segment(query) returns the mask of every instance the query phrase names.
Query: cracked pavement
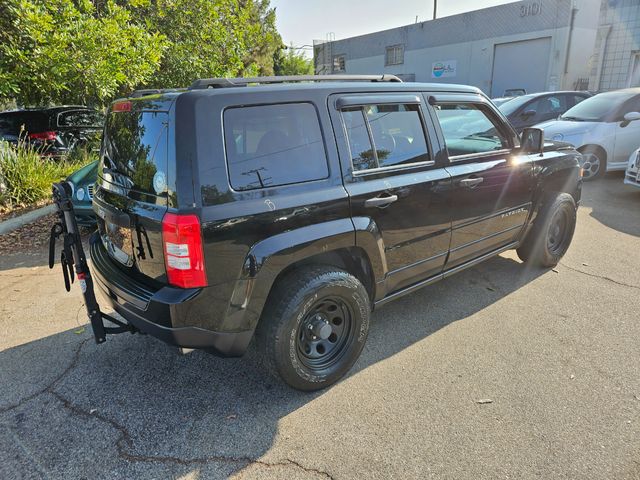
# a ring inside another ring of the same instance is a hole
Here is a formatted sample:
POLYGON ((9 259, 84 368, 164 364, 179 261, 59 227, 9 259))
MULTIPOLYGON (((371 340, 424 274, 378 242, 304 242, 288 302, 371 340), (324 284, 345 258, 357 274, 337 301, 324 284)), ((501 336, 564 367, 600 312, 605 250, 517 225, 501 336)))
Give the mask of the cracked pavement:
POLYGON ((574 243, 560 265, 552 271, 527 268, 510 252, 375 311, 369 341, 352 374, 333 388, 314 394, 296 393, 267 376, 253 350, 243 359, 219 359, 201 352, 183 356, 151 337, 127 334, 109 338, 107 344, 96 347, 86 324, 79 287, 65 293, 59 268, 48 270, 46 251, 5 255, 0 264, 0 479, 167 478, 186 479, 215 478, 443 478, 470 479, 519 478, 640 479, 640 323, 638 319, 640 269, 640 191, 622 185, 621 174, 610 174, 602 181, 585 186, 574 243))

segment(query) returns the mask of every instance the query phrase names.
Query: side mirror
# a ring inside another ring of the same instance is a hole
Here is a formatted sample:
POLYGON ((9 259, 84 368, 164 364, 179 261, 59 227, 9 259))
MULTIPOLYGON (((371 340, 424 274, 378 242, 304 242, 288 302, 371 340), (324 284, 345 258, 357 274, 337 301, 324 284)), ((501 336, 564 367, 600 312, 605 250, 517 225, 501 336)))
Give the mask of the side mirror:
POLYGON ((624 115, 623 120, 620 126, 625 127, 630 123, 637 120, 640 120, 640 112, 629 112, 624 115))
POLYGON ((521 115, 524 118, 528 118, 536 115, 536 110, 531 109, 523 112, 521 115))
POLYGON ((522 153, 527 154, 542 154, 544 150, 544 131, 539 128, 525 128, 522 133, 521 140, 521 147, 522 153))

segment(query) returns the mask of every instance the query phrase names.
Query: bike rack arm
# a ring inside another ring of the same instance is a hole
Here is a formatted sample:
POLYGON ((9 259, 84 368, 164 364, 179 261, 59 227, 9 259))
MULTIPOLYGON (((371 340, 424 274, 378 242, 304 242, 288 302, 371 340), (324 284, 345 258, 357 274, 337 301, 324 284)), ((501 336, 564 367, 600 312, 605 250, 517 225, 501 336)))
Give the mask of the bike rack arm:
POLYGON ((74 269, 79 282, 96 343, 100 344, 106 342, 106 334, 115 334, 129 332, 134 333, 138 330, 132 325, 121 321, 101 312, 100 308, 95 296, 94 285, 84 251, 71 199, 72 190, 68 182, 53 183, 53 198, 56 209, 57 220, 51 230, 49 258, 49 267, 53 269, 55 257, 55 244, 57 239, 63 237, 63 249, 61 255, 61 261, 66 290, 70 292, 70 286, 74 281, 74 269), (117 325, 117 327, 105 327, 104 318, 117 325))

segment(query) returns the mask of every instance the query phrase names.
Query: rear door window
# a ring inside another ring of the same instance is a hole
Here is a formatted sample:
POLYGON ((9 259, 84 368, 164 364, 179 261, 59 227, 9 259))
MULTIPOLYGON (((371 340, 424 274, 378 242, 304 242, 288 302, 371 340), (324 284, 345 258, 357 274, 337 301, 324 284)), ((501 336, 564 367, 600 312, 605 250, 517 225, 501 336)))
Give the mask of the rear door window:
POLYGON ((420 106, 412 104, 382 104, 344 109, 342 113, 351 152, 351 159, 355 171, 404 165, 429 161, 429 156, 423 124, 420 113, 420 106))
POLYGON ((166 195, 168 191, 168 180, 174 181, 173 175, 168 175, 168 117, 167 112, 151 111, 141 112, 114 112, 109 115, 103 147, 103 166, 106 167, 103 177, 107 181, 142 193, 156 195, 166 195))
POLYGON ((541 122, 545 120, 556 118, 563 113, 569 108, 566 103, 566 95, 551 95, 539 99, 526 106, 523 113, 532 112, 532 118, 529 119, 532 124, 541 122))
POLYGON ((316 108, 310 103, 297 103, 233 108, 227 109, 224 113, 225 144, 230 183, 234 190, 243 191, 312 181, 327 178, 329 173, 326 153, 316 108))

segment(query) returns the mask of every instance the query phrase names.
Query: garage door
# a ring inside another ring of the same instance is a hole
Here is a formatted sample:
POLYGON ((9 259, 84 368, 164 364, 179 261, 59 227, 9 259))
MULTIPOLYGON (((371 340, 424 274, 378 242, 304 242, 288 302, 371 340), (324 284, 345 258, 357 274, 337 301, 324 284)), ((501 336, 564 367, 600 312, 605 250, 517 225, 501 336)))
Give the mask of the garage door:
POLYGON ((529 93, 545 91, 551 48, 551 37, 543 38, 495 45, 492 79, 491 97, 502 97, 506 89, 523 88, 529 93))

